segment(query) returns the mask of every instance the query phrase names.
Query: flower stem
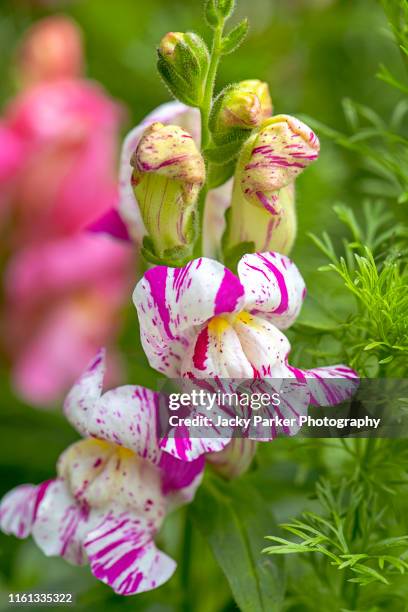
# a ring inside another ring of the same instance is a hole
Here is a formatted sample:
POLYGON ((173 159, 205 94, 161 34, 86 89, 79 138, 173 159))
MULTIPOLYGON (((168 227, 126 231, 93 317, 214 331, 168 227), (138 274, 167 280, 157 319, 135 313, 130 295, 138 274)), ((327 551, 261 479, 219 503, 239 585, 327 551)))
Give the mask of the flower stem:
MULTIPOLYGON (((224 21, 223 21, 215 28, 210 56, 210 61, 205 81, 203 100, 200 110, 201 116, 201 151, 204 151, 209 145, 211 141, 211 135, 209 129, 209 118, 211 110, 217 71, 221 55, 222 41, 224 26, 224 21)), ((201 190, 198 205, 198 235, 195 246, 194 252, 194 256, 199 258, 203 253, 203 226, 205 210, 205 205, 208 192, 208 162, 207 165, 207 179, 201 190)))
POLYGON ((190 571, 191 567, 192 545, 193 528, 191 521, 187 513, 184 528, 184 538, 182 555, 181 576, 181 580, 183 592, 183 599, 182 608, 183 612, 191 612, 191 590, 190 571))

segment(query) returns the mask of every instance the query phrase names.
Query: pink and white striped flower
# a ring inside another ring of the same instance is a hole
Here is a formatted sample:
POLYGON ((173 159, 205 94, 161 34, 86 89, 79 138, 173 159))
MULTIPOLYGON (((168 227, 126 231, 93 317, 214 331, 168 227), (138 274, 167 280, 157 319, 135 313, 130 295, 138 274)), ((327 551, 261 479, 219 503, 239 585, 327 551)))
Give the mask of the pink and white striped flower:
POLYGON ((186 377, 194 380, 219 378, 240 379, 269 379, 295 378, 301 381, 310 378, 319 382, 318 392, 314 390, 316 402, 325 405, 335 404, 349 396, 349 388, 325 383, 324 378, 356 379, 355 371, 341 365, 304 370, 291 367, 288 363, 290 343, 282 331, 292 325, 298 316, 306 291, 303 279, 296 265, 285 256, 272 252, 245 255, 239 262, 237 276, 218 262, 207 258, 198 258, 182 268, 156 267, 147 271, 135 289, 133 297, 139 318, 142 344, 151 366, 169 377, 186 377))
POLYGON ((89 563, 93 575, 112 587, 118 594, 131 595, 158 587, 170 578, 176 567, 175 562, 155 547, 154 539, 167 513, 181 504, 191 501, 201 480, 204 464, 203 458, 188 462, 180 461, 160 449, 156 430, 157 394, 138 387, 124 386, 101 395, 105 364, 104 355, 100 353, 69 394, 65 403, 65 414, 82 435, 91 436, 72 445, 60 457, 57 469, 58 477, 36 486, 22 485, 8 493, 0 503, 0 527, 4 532, 22 538, 32 535, 37 544, 47 556, 60 556, 75 564, 89 563))

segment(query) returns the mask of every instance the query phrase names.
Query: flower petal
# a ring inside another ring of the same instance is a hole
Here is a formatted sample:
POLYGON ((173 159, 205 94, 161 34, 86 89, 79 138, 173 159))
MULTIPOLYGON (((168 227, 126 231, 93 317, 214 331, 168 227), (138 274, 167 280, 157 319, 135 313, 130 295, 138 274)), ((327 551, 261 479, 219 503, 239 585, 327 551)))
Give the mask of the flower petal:
POLYGON ((163 266, 158 266, 147 271, 143 278, 136 286, 133 298, 139 317, 142 344, 151 366, 169 376, 178 376, 180 372, 180 363, 195 333, 194 327, 202 324, 212 317, 224 313, 238 311, 242 308, 244 290, 237 277, 220 263, 206 258, 199 258, 180 268, 170 268, 163 266))
POLYGON ((131 238, 129 234, 127 226, 120 215, 117 209, 112 208, 85 228, 87 232, 96 233, 105 233, 110 235, 113 237, 126 242, 131 242, 131 238))
POLYGON ((103 381, 106 368, 106 350, 101 350, 94 359, 84 374, 71 390, 64 403, 64 411, 67 418, 76 429, 84 436, 91 436, 123 446, 154 463, 158 463, 160 456, 160 450, 158 444, 157 423, 157 411, 159 399, 159 394, 143 387, 127 385, 110 390, 102 395, 103 381))
POLYGON ((0 505, 0 529, 7 534, 12 534, 19 538, 24 538, 30 535, 34 517, 38 490, 37 486, 27 484, 17 487, 6 494, 3 498, 0 505))
POLYGON ((237 334, 231 323, 223 317, 212 317, 210 322, 199 332, 191 349, 185 355, 181 369, 182 375, 190 379, 231 378, 253 378, 253 369, 244 352, 237 334))
POLYGON ((354 370, 344 365, 335 365, 316 368, 308 370, 302 370, 289 366, 288 367, 291 373, 295 375, 299 380, 307 380, 310 396, 310 400, 313 405, 322 406, 333 406, 349 399, 355 394, 359 385, 359 376, 354 370))
MULTIPOLYGON (((206 453, 219 452, 230 442, 230 437, 220 437, 220 433, 214 425, 206 429, 198 427, 177 426, 173 428, 169 434, 162 438, 160 445, 161 449, 167 454, 185 463, 194 461, 206 453), (194 431, 195 437, 190 436, 192 428, 194 431)), ((192 417, 199 412, 195 412, 188 416, 192 417)))
POLYGON ((38 488, 35 517, 32 529, 33 538, 46 556, 60 556, 75 564, 83 564, 85 560, 82 545, 85 534, 90 527, 88 509, 79 505, 70 494, 63 480, 57 479, 42 484, 38 488))
POLYGON ((64 403, 64 412, 67 419, 82 436, 89 436, 89 423, 90 415, 102 394, 103 382, 106 370, 106 353, 105 349, 101 349, 93 359, 84 373, 70 391, 67 396, 64 403))
POLYGON ((122 595, 130 595, 153 589, 158 587, 169 579, 175 571, 176 563, 166 555, 158 550, 152 540, 148 526, 128 513, 123 513, 115 516, 112 512, 95 528, 87 536, 84 544, 88 556, 92 572, 96 578, 112 587, 115 592, 122 595))
POLYGON ((291 326, 298 316, 306 291, 304 280, 295 264, 287 257, 274 252, 248 254, 243 256, 238 265, 238 273, 240 280, 244 287, 246 299, 245 308, 253 314, 260 314, 269 321, 281 329, 285 329, 291 326))
POLYGON ((274 376, 285 362, 286 357, 290 350, 290 345, 288 340, 284 334, 273 324, 262 317, 254 316, 246 312, 242 312, 235 318, 234 327, 245 355, 252 367, 253 371, 253 377, 258 378, 270 377, 274 376))
POLYGON ((163 494, 169 496, 172 509, 176 506, 191 502, 194 497, 196 491, 202 480, 205 464, 205 460, 202 455, 198 458, 192 461, 180 461, 167 453, 163 453, 160 462, 160 467, 162 471, 162 488, 163 494))

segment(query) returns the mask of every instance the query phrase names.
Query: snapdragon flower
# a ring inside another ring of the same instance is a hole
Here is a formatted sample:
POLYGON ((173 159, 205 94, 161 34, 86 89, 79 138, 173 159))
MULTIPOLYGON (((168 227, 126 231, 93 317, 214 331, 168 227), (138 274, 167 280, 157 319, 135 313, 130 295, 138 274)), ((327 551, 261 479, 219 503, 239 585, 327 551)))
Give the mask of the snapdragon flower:
MULTIPOLYGON (((342 379, 357 376, 350 368, 340 365, 304 370, 291 367, 287 362, 291 346, 283 331, 295 322, 306 294, 305 283, 296 265, 285 256, 272 252, 245 255, 238 263, 238 277, 219 262, 206 258, 199 258, 180 268, 160 266, 148 270, 136 286, 133 297, 139 318, 142 344, 151 366, 168 377, 207 378, 298 378, 313 377, 318 380, 328 377, 342 379)), ((327 389, 322 380, 321 394, 329 404, 337 401, 333 388, 327 389)))
POLYGON ((169 579, 175 570, 175 562, 155 547, 154 539, 168 512, 180 505, 191 501, 203 475, 204 457, 188 462, 179 461, 160 448, 156 430, 156 410, 155 393, 130 385, 102 393, 105 359, 101 352, 68 395, 64 407, 67 418, 86 438, 70 446, 60 457, 57 467, 57 477, 38 485, 21 485, 5 495, 0 505, 0 528, 6 533, 25 539, 31 534, 39 547, 48 556, 60 556, 72 563, 80 565, 88 563, 94 576, 110 586, 119 594, 130 595, 156 588, 169 579))

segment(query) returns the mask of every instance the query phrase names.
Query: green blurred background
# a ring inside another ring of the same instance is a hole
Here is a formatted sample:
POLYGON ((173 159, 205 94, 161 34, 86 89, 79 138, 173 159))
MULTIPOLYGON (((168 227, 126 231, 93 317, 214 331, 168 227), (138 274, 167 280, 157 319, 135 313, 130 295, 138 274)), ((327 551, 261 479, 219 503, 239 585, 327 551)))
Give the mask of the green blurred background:
MULTIPOLYGON (((383 62, 398 76, 403 68, 382 10, 376 0, 240 0, 234 20, 249 16, 251 28, 248 38, 236 53, 223 59, 217 86, 248 78, 258 78, 269 82, 276 112, 310 116, 341 131, 347 130, 342 104, 343 98, 348 97, 372 107, 386 118, 391 113, 399 95, 375 77, 379 64, 383 62)), ((15 91, 12 67, 13 52, 21 34, 34 20, 55 12, 70 14, 80 25, 85 39, 88 77, 99 81, 112 96, 123 102, 128 112, 124 133, 155 107, 168 99, 167 91, 159 79, 155 66, 155 46, 167 31, 197 30, 208 40, 209 32, 204 23, 201 0, 77 0, 71 3, 49 3, 48 7, 22 0, 0 0, 0 105, 5 104, 15 91)), ((305 275, 310 293, 322 306, 339 287, 316 270, 323 259, 306 234, 326 230, 340 238, 343 230, 333 211, 333 204, 340 201, 353 206, 358 216, 364 195, 361 191, 362 180, 367 172, 362 159, 323 138, 321 160, 301 176, 298 182, 299 237, 292 256, 305 275)), ((0 536, 0 588, 3 596, 10 591, 74 591, 78 596, 76 609, 101 611, 121 609, 146 610, 153 612, 179 610, 180 575, 176 575, 167 588, 135 598, 121 599, 91 578, 88 569, 72 568, 59 559, 47 559, 30 543, 0 536)), ((44 413, 21 404, 8 389, 6 373, 2 373, 0 397, 0 494, 21 482, 38 482, 52 476, 59 453, 78 436, 57 413, 44 413)), ((270 500, 280 520, 297 511, 314 477, 314 466, 318 461, 317 454, 292 455, 293 441, 280 440, 265 452, 270 500)), ((205 542, 197 539, 191 574, 196 609, 211 612, 234 609, 225 581, 215 566, 205 542)), ((130 306, 122 341, 123 351, 128 356, 130 382, 152 383, 154 379, 147 369, 143 355, 135 353, 133 341, 137 334, 135 313, 130 306)), ((163 535, 167 549, 177 557, 179 515, 168 520, 163 535)), ((0 610, 8 609, 4 598, 0 610)))

